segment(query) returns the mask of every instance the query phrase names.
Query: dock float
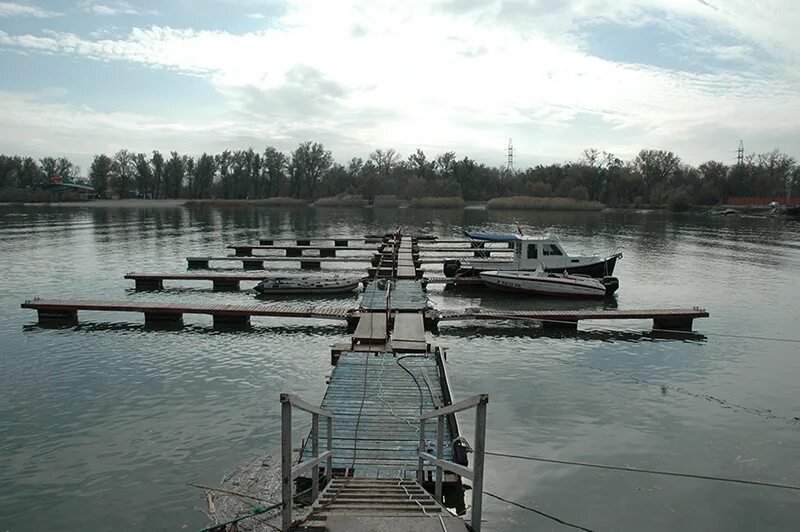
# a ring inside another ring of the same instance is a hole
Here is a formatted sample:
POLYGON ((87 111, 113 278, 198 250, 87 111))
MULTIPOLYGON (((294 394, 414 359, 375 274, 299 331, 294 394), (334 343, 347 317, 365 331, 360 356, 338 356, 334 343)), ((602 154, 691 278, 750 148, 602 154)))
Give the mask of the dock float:
POLYGON ((328 306, 244 305, 138 302, 99 301, 91 300, 56 300, 34 299, 23 302, 21 308, 37 310, 40 325, 56 322, 65 323, 77 323, 79 311, 128 312, 139 312, 144 314, 146 325, 182 325, 184 314, 212 315, 215 328, 248 327, 252 316, 273 317, 326 319, 347 321, 352 319, 352 310, 328 306))
POLYGON ((462 311, 446 311, 429 313, 430 319, 436 323, 444 321, 471 320, 536 320, 542 322, 543 327, 562 328, 577 328, 578 321, 585 320, 612 320, 653 319, 653 329, 684 331, 692 331, 693 319, 709 317, 709 313, 706 309, 695 308, 693 309, 660 309, 638 310, 579 310, 569 311, 541 310, 537 311, 466 309, 462 311))
POLYGON ((250 281, 259 282, 269 276, 265 274, 231 273, 141 273, 131 272, 124 275, 124 279, 135 280, 135 291, 145 291, 164 290, 164 280, 173 280, 196 281, 202 280, 213 282, 213 291, 235 291, 240 290, 240 281, 250 281))
POLYGON ((372 260, 369 256, 361 257, 330 257, 310 256, 288 257, 271 257, 265 256, 251 257, 224 256, 220 257, 186 257, 188 269, 209 269, 209 262, 226 261, 242 262, 242 267, 246 270, 264 270, 264 262, 299 262, 302 269, 320 269, 323 262, 358 263, 368 263, 372 260))

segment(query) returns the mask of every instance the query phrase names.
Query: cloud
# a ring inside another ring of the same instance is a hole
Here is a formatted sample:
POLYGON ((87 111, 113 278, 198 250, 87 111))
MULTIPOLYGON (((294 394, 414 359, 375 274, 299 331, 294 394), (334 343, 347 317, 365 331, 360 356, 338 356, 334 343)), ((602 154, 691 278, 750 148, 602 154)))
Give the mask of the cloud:
POLYGON ((32 4, 9 2, 0 2, 0 18, 21 17, 48 18, 62 16, 62 13, 47 10, 32 4))
POLYGON ((93 14, 103 16, 134 15, 154 15, 159 13, 155 10, 146 10, 135 6, 123 0, 118 0, 110 2, 101 2, 94 0, 86 0, 79 4, 84 11, 93 14))
POLYGON ((249 13, 245 16, 248 18, 259 20, 265 19, 268 17, 262 13, 254 12, 253 13, 249 13))
MULTIPOLYGON (((500 158, 512 131, 515 146, 530 158, 521 165, 545 158, 572 157, 589 144, 630 156, 643 146, 687 149, 681 155, 689 161, 712 157, 728 139, 710 137, 710 132, 733 131, 735 136, 784 134, 786 139, 797 139, 800 108, 795 44, 781 37, 798 21, 763 10, 776 29, 766 35, 763 21, 745 22, 693 0, 662 0, 603 2, 596 0, 450 2, 430 10, 394 2, 346 3, 293 2, 268 29, 244 33, 176 28, 165 26, 135 27, 122 36, 96 37, 52 31, 15 35, 0 31, 0 44, 13 50, 75 56, 103 62, 123 62, 201 77, 215 88, 220 100, 208 104, 229 113, 231 124, 216 123, 209 129, 190 124, 187 130, 221 149, 225 139, 257 138, 261 142, 317 139, 330 141, 335 151, 351 149, 362 154, 377 146, 393 146, 407 153, 418 146, 432 150, 451 150, 500 158), (699 61, 717 61, 712 68, 690 72, 646 64, 617 62, 596 57, 581 39, 579 29, 599 17, 638 27, 644 19, 668 26, 680 36, 703 29, 711 37, 684 49, 699 61), (764 68, 741 60, 754 50, 779 49, 764 68)), ((129 122, 142 124, 141 133, 160 138, 181 133, 181 124, 166 125, 136 116, 129 122)), ((91 127, 87 117, 72 109, 81 124, 91 127)))

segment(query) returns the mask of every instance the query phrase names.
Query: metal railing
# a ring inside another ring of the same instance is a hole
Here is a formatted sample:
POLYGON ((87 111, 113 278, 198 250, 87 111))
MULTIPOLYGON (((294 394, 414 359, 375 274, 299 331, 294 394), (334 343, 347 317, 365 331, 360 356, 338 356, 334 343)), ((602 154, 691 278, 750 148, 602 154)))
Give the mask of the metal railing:
POLYGON ((486 406, 488 402, 488 395, 481 394, 422 415, 419 419, 419 453, 417 479, 421 486, 424 481, 424 465, 426 461, 436 465, 434 497, 438 502, 442 503, 442 490, 443 470, 455 473, 472 481, 472 494, 471 527, 476 532, 480 532, 481 520, 486 420, 486 406), (473 466, 469 468, 443 459, 445 416, 469 409, 476 408, 476 417, 474 443, 473 466), (425 420, 437 417, 436 457, 425 451, 425 420))
POLYGON ((325 474, 328 481, 332 478, 332 431, 333 415, 324 409, 312 405, 292 394, 282 393, 280 397, 281 405, 281 467, 282 489, 282 530, 288 531, 292 524, 292 488, 294 480, 310 468, 312 472, 311 500, 315 502, 319 493, 319 464, 325 460, 325 474), (299 462, 292 467, 292 406, 312 414, 311 442, 313 459, 299 462), (327 451, 319 454, 319 416, 327 417, 327 451))

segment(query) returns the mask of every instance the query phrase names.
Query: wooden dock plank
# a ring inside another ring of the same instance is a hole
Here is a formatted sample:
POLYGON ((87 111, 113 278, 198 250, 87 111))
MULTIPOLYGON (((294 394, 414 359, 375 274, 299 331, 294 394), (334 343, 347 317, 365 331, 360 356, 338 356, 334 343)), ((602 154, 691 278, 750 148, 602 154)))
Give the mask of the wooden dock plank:
POLYGON ((378 343, 385 343, 387 339, 386 317, 384 313, 363 313, 360 317, 352 338, 356 342, 373 344, 378 343))
POLYGON ((394 316, 394 325, 392 333, 392 341, 424 342, 426 342, 425 331, 423 317, 422 313, 396 313, 394 316))
POLYGON ((289 306, 243 305, 151 302, 147 301, 110 301, 88 300, 62 300, 34 299, 23 302, 21 308, 49 311, 87 311, 164 313, 197 314, 227 316, 261 316, 336 319, 346 319, 352 311, 348 309, 328 306, 289 306))

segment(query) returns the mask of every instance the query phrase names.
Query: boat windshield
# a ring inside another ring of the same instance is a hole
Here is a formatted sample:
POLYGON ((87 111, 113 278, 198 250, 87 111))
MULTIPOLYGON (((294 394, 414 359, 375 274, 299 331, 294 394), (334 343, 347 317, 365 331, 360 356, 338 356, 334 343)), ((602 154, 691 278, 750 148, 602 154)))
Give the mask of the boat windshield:
POLYGON ((559 247, 555 244, 542 244, 542 254, 545 256, 560 256, 564 254, 559 247))

